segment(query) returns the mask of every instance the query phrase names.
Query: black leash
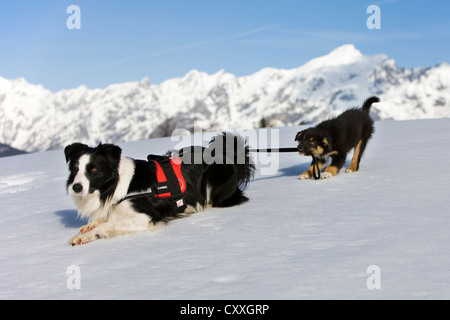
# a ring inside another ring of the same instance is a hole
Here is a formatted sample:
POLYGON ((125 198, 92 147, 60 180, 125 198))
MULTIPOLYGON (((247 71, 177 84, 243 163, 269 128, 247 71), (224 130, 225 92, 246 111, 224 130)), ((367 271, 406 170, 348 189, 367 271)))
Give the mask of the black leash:
POLYGON ((258 152, 271 153, 273 152, 278 153, 293 152, 297 152, 299 151, 298 148, 277 148, 261 149, 257 148, 255 149, 249 149, 249 152, 255 152, 260 153, 258 152))
POLYGON ((316 157, 313 155, 311 155, 313 160, 312 159, 313 171, 313 178, 316 180, 320 179, 320 168, 317 161, 316 157))
MULTIPOLYGON (((253 152, 260 153, 260 152, 269 153, 275 152, 277 153, 298 152, 298 148, 272 148, 264 149, 256 148, 254 149, 249 149, 249 152, 253 152)), ((320 179, 320 168, 316 158, 314 155, 311 155, 312 159, 313 171, 313 178, 316 180, 320 179)))

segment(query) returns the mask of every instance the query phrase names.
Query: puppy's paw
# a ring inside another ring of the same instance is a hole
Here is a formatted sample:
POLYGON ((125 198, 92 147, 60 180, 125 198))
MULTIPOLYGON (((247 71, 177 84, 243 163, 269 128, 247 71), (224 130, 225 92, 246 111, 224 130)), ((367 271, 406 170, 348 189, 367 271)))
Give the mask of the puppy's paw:
POLYGON ((322 174, 322 178, 325 179, 329 179, 333 177, 333 174, 329 172, 325 172, 322 174))
POLYGON ((302 180, 310 179, 313 176, 307 171, 299 175, 299 179, 302 180))
POLYGON ((346 174, 347 173, 357 172, 358 170, 355 168, 350 166, 350 168, 349 166, 346 170, 346 174))

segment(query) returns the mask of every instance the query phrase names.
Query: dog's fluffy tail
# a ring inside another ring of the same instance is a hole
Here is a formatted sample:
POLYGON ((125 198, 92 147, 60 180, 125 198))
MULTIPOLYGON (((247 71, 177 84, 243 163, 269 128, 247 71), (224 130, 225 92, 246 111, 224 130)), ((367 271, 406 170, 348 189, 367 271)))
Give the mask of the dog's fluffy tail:
POLYGON ((221 132, 223 133, 214 137, 207 148, 208 149, 212 148, 212 154, 216 153, 224 155, 215 159, 219 160, 218 164, 234 164, 237 170, 238 184, 241 189, 244 189, 253 178, 255 170, 255 165, 250 155, 246 139, 244 139, 241 135, 229 132, 221 132))
POLYGON ((363 103, 362 110, 367 113, 369 113, 371 106, 373 103, 377 103, 381 101, 380 100, 378 97, 374 96, 373 96, 369 98, 363 103))

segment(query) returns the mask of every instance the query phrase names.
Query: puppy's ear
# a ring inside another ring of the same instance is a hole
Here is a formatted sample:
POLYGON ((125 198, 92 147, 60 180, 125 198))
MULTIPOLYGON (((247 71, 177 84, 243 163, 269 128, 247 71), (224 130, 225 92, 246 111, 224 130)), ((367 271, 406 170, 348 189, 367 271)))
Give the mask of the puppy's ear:
POLYGON ((298 132, 295 137, 294 141, 298 141, 301 137, 301 135, 306 131, 304 130, 299 132, 298 132))
POLYGON ((326 152, 330 152, 332 149, 331 141, 331 137, 327 134, 321 134, 321 138, 320 136, 323 145, 326 152))
POLYGON ((67 145, 64 150, 65 157, 66 161, 66 163, 73 159, 76 155, 77 156, 89 148, 87 145, 80 143, 72 143, 74 144, 67 145))

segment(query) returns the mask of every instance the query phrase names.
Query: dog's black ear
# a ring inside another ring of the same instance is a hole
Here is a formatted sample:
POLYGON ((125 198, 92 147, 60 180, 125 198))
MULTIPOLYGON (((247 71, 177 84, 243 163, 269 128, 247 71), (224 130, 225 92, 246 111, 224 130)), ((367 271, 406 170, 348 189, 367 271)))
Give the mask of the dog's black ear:
POLYGON ((76 155, 77 156, 89 148, 87 145, 80 143, 72 143, 74 144, 67 145, 64 150, 65 157, 66 161, 66 163, 73 159, 76 155))
POLYGON ((105 157, 110 165, 115 168, 118 168, 121 156, 121 152, 122 152, 121 148, 115 145, 111 144, 100 144, 97 148, 97 152, 105 157))

